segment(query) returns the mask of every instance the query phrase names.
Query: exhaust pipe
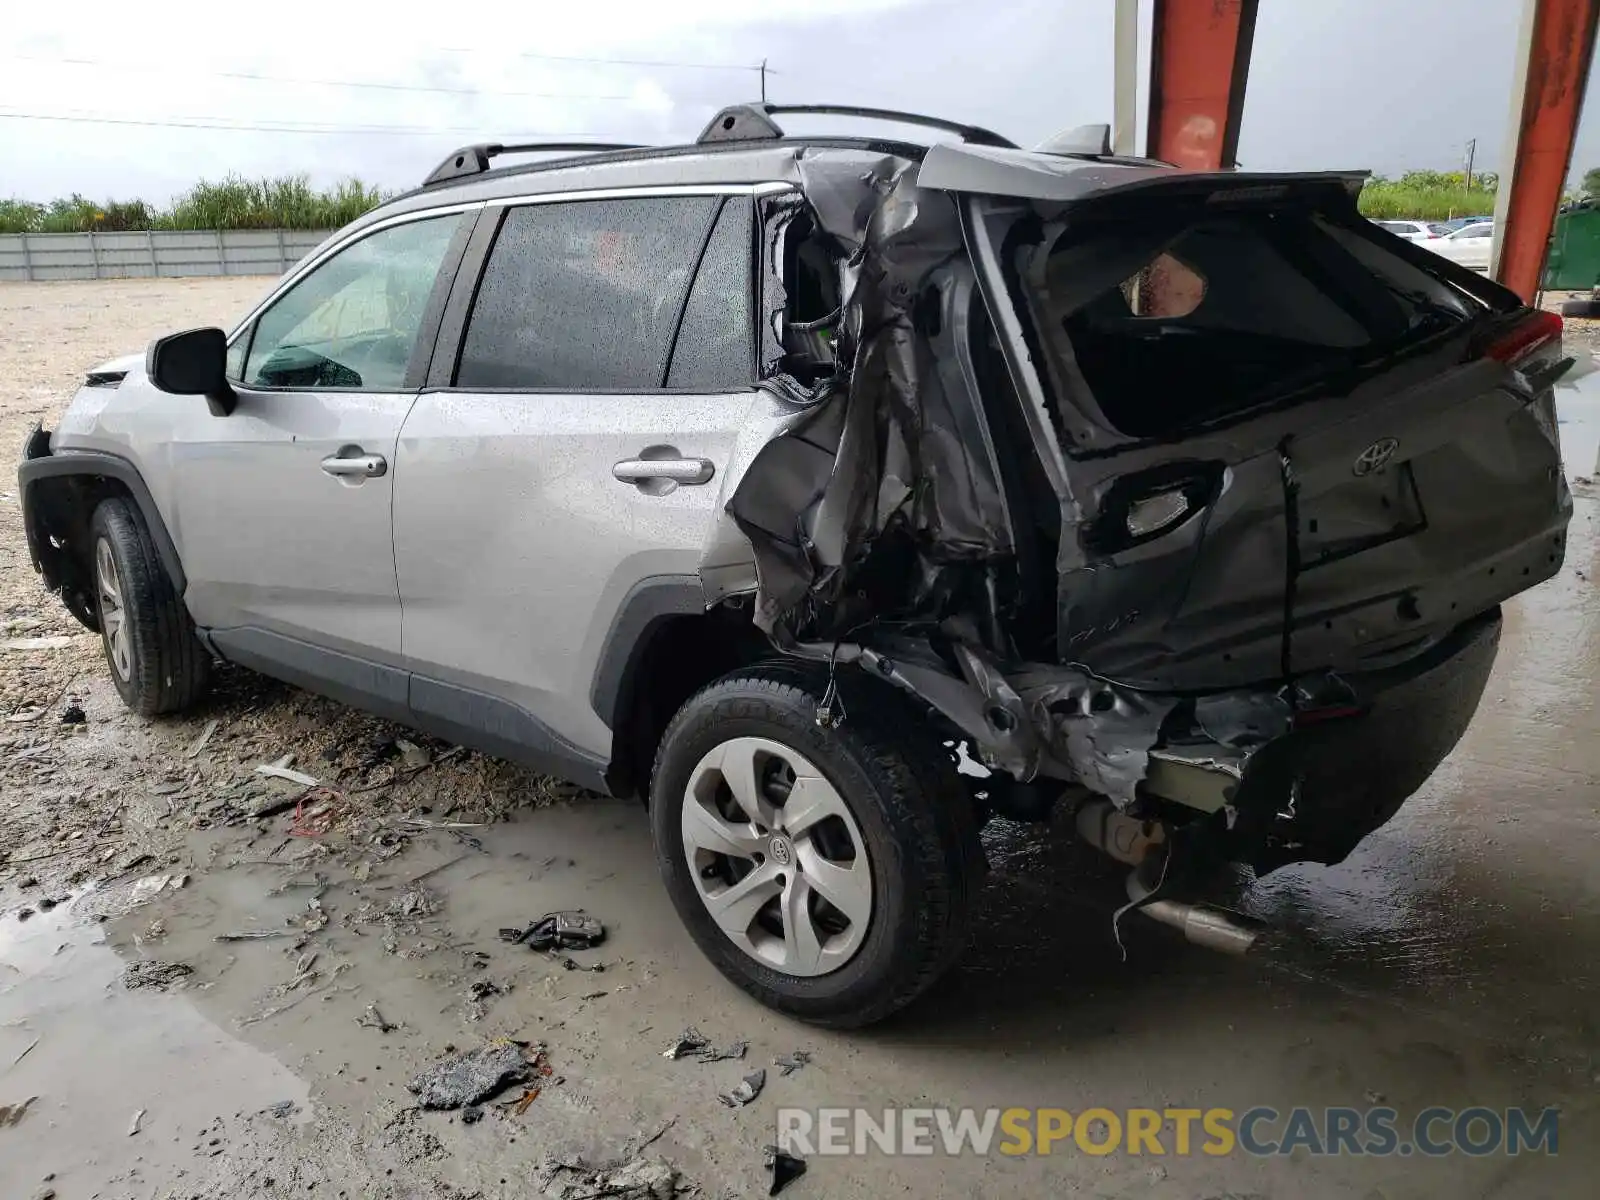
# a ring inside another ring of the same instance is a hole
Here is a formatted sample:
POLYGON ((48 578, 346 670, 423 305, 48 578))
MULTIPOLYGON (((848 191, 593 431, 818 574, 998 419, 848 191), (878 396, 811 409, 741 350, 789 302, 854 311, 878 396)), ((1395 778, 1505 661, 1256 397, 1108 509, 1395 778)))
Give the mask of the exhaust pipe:
POLYGON ((1187 941, 1210 949, 1237 956, 1247 955, 1257 940, 1258 934, 1219 910, 1167 899, 1158 899, 1141 904, 1135 911, 1182 932, 1187 941))
POLYGON ((1141 876, 1140 866, 1151 856, 1167 853, 1165 830, 1158 822, 1140 821, 1122 814, 1109 800, 1095 799, 1080 806, 1075 815, 1076 830, 1084 840, 1108 855, 1135 868, 1128 876, 1127 890, 1139 913, 1179 931, 1192 944, 1238 956, 1248 953, 1260 934, 1221 910, 1164 898, 1147 900, 1151 890, 1141 876))

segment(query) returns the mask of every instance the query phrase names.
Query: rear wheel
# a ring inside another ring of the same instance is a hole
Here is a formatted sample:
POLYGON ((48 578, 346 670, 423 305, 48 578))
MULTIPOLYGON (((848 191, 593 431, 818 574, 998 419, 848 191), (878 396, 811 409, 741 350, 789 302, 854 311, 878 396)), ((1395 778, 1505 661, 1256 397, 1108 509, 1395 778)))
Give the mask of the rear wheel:
POLYGON ((105 652, 114 685, 129 708, 144 715, 171 713, 189 706, 203 694, 209 674, 209 657, 198 641, 190 618, 160 560, 142 516, 128 500, 116 496, 100 502, 91 521, 96 611, 105 652))
POLYGON ((705 688, 682 707, 663 738, 653 777, 651 808, 658 863, 674 903, 700 948, 725 975, 770 1007, 819 1024, 850 1028, 880 1020, 918 997, 959 954, 981 859, 969 800, 945 751, 893 692, 844 693, 845 719, 836 729, 819 728, 815 716, 825 681, 783 664, 733 674, 705 688))

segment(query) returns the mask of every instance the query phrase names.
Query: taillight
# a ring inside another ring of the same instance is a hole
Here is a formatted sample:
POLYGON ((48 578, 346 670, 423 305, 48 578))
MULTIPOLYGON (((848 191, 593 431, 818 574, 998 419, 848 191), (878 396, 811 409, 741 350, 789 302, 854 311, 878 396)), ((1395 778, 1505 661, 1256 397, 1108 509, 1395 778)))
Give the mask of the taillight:
POLYGON ((1531 312, 1522 320, 1496 337, 1483 348, 1482 356, 1519 368, 1546 350, 1559 350, 1563 329, 1563 319, 1555 313, 1539 310, 1531 312))

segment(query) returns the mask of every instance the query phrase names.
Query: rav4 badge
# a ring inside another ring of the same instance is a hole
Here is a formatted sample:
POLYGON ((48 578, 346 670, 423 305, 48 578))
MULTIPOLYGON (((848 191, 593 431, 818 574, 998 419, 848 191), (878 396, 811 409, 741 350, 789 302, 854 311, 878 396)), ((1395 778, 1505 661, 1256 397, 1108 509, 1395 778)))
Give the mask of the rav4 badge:
POLYGON ((1356 459, 1353 466, 1353 474, 1359 477, 1378 472, 1388 465, 1398 449, 1398 441, 1393 438, 1383 438, 1370 445, 1356 459))

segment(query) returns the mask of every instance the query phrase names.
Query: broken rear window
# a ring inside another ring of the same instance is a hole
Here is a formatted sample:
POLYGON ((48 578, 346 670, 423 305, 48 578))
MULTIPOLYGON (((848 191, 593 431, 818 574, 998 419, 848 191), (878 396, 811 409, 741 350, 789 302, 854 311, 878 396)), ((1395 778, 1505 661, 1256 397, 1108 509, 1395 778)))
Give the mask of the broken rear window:
POLYGON ((1111 425, 1131 437, 1157 437, 1238 413, 1279 397, 1347 377, 1475 315, 1482 307, 1358 231, 1309 210, 1228 212, 1188 205, 1140 220, 1067 227, 1047 248, 1026 250, 1033 313, 1067 392, 1085 389, 1111 425))

